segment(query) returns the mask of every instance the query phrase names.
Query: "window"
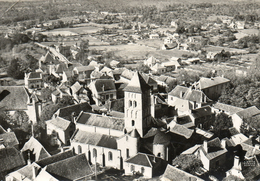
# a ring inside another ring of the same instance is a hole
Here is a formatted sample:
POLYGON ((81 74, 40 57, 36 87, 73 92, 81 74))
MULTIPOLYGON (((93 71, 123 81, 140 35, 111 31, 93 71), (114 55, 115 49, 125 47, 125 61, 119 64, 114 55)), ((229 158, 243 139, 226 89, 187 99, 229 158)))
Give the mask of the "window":
POLYGON ((139 111, 136 111, 135 114, 135 119, 137 119, 137 112, 139 111))
POLYGON ((81 154, 82 152, 82 148, 79 144, 78 146, 78 154, 81 154))
POLYGON ((129 110, 127 108, 126 113, 126 117, 129 117, 129 110))
POLYGON ((144 167, 141 167, 141 172, 143 175, 145 171, 144 167))
POLYGON ((129 103, 129 107, 133 106, 132 105, 132 101, 130 99, 129 103))
POLYGON ((135 166, 133 165, 131 165, 131 172, 134 172, 135 170, 135 166))
POLYGON ((133 118, 133 109, 131 112, 131 118, 133 118))
POLYGON ((111 161, 113 160, 113 157, 112 152, 109 151, 108 154, 108 160, 111 161))
POLYGON ((110 94, 110 99, 113 99, 113 94, 110 94))
POLYGON ((159 153, 158 152, 157 157, 161 157, 161 153, 159 153))
POLYGON ((129 153, 129 149, 126 149, 126 157, 129 158, 130 157, 129 153))
POLYGON ((126 141, 128 141, 128 136, 126 136, 126 141))
POLYGON ((133 101, 133 106, 134 108, 137 107, 137 102, 135 101, 133 101))
POLYGON ((136 125, 135 124, 135 121, 133 119, 132 121, 132 126, 136 125))
POLYGON ((94 147, 93 152, 93 157, 97 157, 97 151, 94 147))
POLYGON ((106 100, 110 99, 109 98, 109 95, 106 95, 106 100))

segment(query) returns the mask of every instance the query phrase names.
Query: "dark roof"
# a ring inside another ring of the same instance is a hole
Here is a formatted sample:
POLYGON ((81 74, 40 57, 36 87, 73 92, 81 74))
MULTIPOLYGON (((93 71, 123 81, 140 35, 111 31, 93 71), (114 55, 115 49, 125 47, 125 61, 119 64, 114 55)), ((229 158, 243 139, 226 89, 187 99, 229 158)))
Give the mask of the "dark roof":
POLYGON ((142 76, 145 81, 148 85, 157 84, 157 82, 150 76, 143 73, 141 73, 142 76))
POLYGON ((73 150, 69 150, 67 151, 53 155, 50 157, 45 158, 38 161, 36 163, 42 167, 42 168, 46 166, 47 165, 63 160, 71 157, 75 156, 75 154, 73 150))
POLYGON ((67 130, 71 123, 71 121, 69 121, 60 117, 55 117, 57 118, 52 118, 52 119, 45 122, 47 125, 48 126, 50 124, 54 126, 59 129, 64 130, 64 131, 67 130))
POLYGON ((136 138, 140 138, 140 135, 136 129, 133 129, 129 134, 131 137, 136 138))
POLYGON ((231 115, 238 112, 243 110, 243 108, 238 107, 222 103, 218 102, 212 106, 216 109, 222 110, 226 112, 230 113, 230 115, 231 115))
POLYGON ((116 141, 117 137, 115 137, 107 135, 91 132, 89 132, 83 131, 78 129, 74 134, 74 135, 71 139, 72 142, 76 142, 86 144, 98 146, 114 149, 117 149, 117 143, 116 141))
POLYGON ((184 137, 187 139, 189 139, 192 135, 194 131, 182 125, 178 124, 174 121, 173 121, 169 124, 170 128, 170 132, 184 137))
POLYGON ((74 67, 80 72, 91 71, 95 70, 95 67, 93 66, 80 66, 78 67, 74 67))
POLYGON ((221 142, 219 138, 218 137, 208 142, 208 152, 206 153, 205 154, 204 149, 202 149, 206 157, 210 160, 211 160, 217 157, 226 153, 228 151, 225 149, 221 148, 221 142))
POLYGON ((155 137, 153 139, 153 144, 167 144, 169 143, 171 138, 170 137, 170 136, 166 134, 167 133, 161 131, 157 128, 151 128, 143 138, 155 137))
POLYGON ((125 162, 134 164, 139 165, 145 166, 148 167, 154 167, 154 164, 155 166, 157 162, 158 164, 161 159, 152 155, 147 154, 143 153, 137 153, 136 155, 126 160, 125 162))
POLYGON ((93 175, 94 173, 91 168, 89 164, 85 154, 81 154, 76 156, 75 156, 53 163, 49 165, 47 165, 46 170, 49 173, 60 180, 74 180, 87 176, 93 175))
POLYGON ((103 116, 98 114, 86 113, 81 113, 77 119, 77 123, 93 126, 107 128, 123 131, 124 127, 124 119, 120 118, 111 117, 107 116, 103 116))
POLYGON ((10 170, 24 166, 26 163, 23 157, 21 152, 12 147, 13 148, 4 148, 0 149, 0 172, 10 171, 10 170))
POLYGON ((7 111, 18 110, 27 110, 27 104, 29 100, 29 95, 25 87, 21 86, 0 86, 0 108, 4 108, 2 109, 7 111), (18 94, 19 96, 19 97, 17 96, 18 94))
POLYGON ((16 136, 14 132, 5 132, 7 133, 0 134, 0 145, 2 144, 6 147, 13 147, 17 145, 19 145, 19 141, 18 141, 16 136))
POLYGON ((163 175, 163 178, 167 178, 168 180, 175 181, 188 181, 186 180, 193 181, 202 181, 204 180, 200 178, 184 171, 173 166, 168 164, 165 171, 163 175))
POLYGON ((210 78, 201 77, 198 83, 199 85, 199 87, 201 90, 204 89, 217 85, 225 83, 230 82, 230 80, 222 77, 218 77, 210 78))
POLYGON ((54 61, 54 59, 52 55, 51 55, 49 51, 48 51, 44 57, 40 59, 42 62, 46 63, 50 63, 54 61))
POLYGON ((42 78, 41 73, 42 72, 32 72, 30 73, 29 74, 29 79, 41 79, 42 78))
POLYGON ((195 118, 204 117, 205 116, 214 114, 212 111, 210 106, 206 106, 202 107, 192 110, 192 114, 195 118))
POLYGON ((181 93, 184 94, 186 93, 184 92, 187 92, 189 88, 182 86, 177 85, 169 94, 170 95, 176 97, 181 98, 181 93))
POLYGON ((124 91, 130 92, 141 93, 146 92, 144 91, 150 90, 150 87, 145 81, 139 72, 136 72, 129 83, 124 89, 124 91))
POLYGON ((81 111, 86 112, 92 112, 92 107, 88 104, 90 103, 84 102, 86 103, 82 103, 68 106, 61 108, 56 112, 57 116, 61 117, 65 119, 70 120, 72 115, 73 112, 75 117, 79 115, 81 111))
POLYGON ((35 156, 35 160, 37 161, 41 159, 43 159, 47 157, 50 157, 50 155, 38 140, 33 137, 31 137, 24 145, 22 149, 20 150, 23 152, 28 150, 32 151, 35 156))
POLYGON ((235 127, 231 127, 230 129, 229 127, 229 131, 231 135, 232 136, 238 134, 239 134, 239 132, 235 127))
POLYGON ((112 91, 110 90, 116 91, 116 89, 114 81, 109 79, 99 79, 95 81, 94 84, 97 91, 97 92, 110 91, 112 91))
POLYGON ((245 119, 249 118, 258 114, 260 114, 260 110, 255 106, 252 106, 236 113, 240 118, 245 119))

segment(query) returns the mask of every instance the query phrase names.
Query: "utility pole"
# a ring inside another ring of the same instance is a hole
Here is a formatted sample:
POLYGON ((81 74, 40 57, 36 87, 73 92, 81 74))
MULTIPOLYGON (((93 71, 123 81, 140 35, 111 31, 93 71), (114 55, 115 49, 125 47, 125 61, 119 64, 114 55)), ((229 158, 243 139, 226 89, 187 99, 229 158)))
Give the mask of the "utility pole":
POLYGON ((5 13, 6 13, 11 9, 22 0, 19 0, 16 2, 11 6, 4 12, 2 13, 1 18, 3 17, 5 13))

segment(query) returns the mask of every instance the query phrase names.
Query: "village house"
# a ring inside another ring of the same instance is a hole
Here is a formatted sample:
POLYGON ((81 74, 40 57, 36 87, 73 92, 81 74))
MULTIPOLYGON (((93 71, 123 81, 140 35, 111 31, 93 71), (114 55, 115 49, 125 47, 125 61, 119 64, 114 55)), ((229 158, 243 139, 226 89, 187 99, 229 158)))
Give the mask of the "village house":
POLYGON ((151 155, 143 153, 136 153, 138 154, 133 157, 128 159, 124 162, 124 167, 125 173, 126 175, 141 174, 146 178, 151 178, 155 175, 161 172, 159 171, 162 170, 165 163, 164 164, 163 160, 153 155, 151 155))
POLYGON ((15 111, 25 111, 29 118, 33 123, 36 123, 39 119, 40 113, 41 115, 42 106, 41 102, 35 94, 30 94, 28 90, 25 87, 21 86, 0 86, 0 107, 5 111, 9 112, 11 115, 15 113, 15 111), (17 95, 19 95, 19 99, 17 99, 17 95))
POLYGON ((29 89, 39 89, 43 88, 43 84, 42 73, 40 72, 31 72, 29 73, 25 73, 24 79, 25 85, 26 88, 29 89))
POLYGON ((91 81, 88 80, 90 80, 90 76, 91 72, 95 70, 95 67, 91 66, 81 66, 79 67, 75 67, 73 70, 73 75, 77 75, 78 76, 78 80, 83 81, 87 81, 87 83, 91 81))
POLYGON ((222 103, 218 102, 212 105, 212 107, 213 111, 217 113, 217 114, 222 113, 224 113, 230 116, 231 116, 236 113, 243 110, 243 108, 238 107, 222 103))
POLYGON ((179 169, 176 167, 169 164, 168 164, 164 173, 160 179, 162 181, 180 181, 189 180, 194 181, 192 180, 197 181, 204 181, 204 180, 196 176, 186 172, 180 169, 179 169))
POLYGON ((207 97, 208 97, 213 100, 217 100, 222 93, 222 92, 230 82, 231 81, 223 77, 217 77, 209 78, 201 77, 199 81, 193 84, 193 86, 195 89, 203 91, 207 97))
POLYGON ((23 157, 22 153, 15 148, 13 147, 9 148, 4 148, 0 149, 0 180, 5 180, 4 176, 11 172, 12 172, 26 165, 26 162, 24 158, 23 157))
POLYGON ((178 113, 179 114, 183 114, 188 113, 193 109, 199 108, 208 105, 210 105, 212 101, 205 95, 202 91, 196 90, 182 86, 177 85, 172 91, 168 93, 168 104, 172 106, 174 106, 178 113))
POLYGON ((50 155, 47 151, 42 145, 39 141, 32 136, 24 145, 21 151, 23 153, 24 157, 26 160, 30 160, 31 163, 35 161, 37 161, 45 158, 50 157, 50 155))
POLYGON ((89 88, 92 91, 92 95, 94 100, 97 106, 98 105, 105 104, 106 101, 116 99, 116 89, 114 81, 109 79, 98 79, 90 83, 89 88))
POLYGON ((252 107, 249 107, 240 111, 235 113, 231 116, 232 118, 233 127, 235 127, 240 133, 240 127, 245 120, 247 119, 251 119, 256 116, 258 116, 258 118, 260 114, 260 110, 256 107, 254 106, 250 106, 252 107))
POLYGON ((70 139, 73 134, 75 130, 75 123, 69 120, 67 120, 63 118, 57 116, 57 117, 52 118, 52 119, 45 122, 46 124, 47 135, 57 134, 58 140, 58 141, 62 143, 58 144, 60 143, 56 143, 57 145, 61 145, 61 144, 65 145, 69 145, 70 143, 70 139))
POLYGON ((55 180, 53 181, 60 180, 69 180, 73 181, 80 180, 90 180, 94 176, 94 172, 89 163, 87 158, 85 154, 81 154, 61 160, 48 165, 41 170, 39 174, 36 178, 36 180, 40 181, 41 180, 55 180))
POLYGON ((166 67, 165 67, 158 63, 155 64, 155 65, 150 68, 153 74, 159 74, 157 75, 161 74, 166 73, 166 69, 167 71, 166 67))
POLYGON ((158 88, 159 92, 169 92, 177 85, 177 81, 176 78, 170 77, 171 76, 160 75, 160 76, 155 78, 156 81, 158 85, 158 88))
POLYGON ((151 68, 152 67, 157 63, 161 63, 159 60, 152 56, 150 57, 146 60, 144 61, 144 65, 146 65, 151 68))
POLYGON ((159 37, 160 39, 159 34, 155 33, 151 34, 149 36, 150 39, 159 39, 159 37))
POLYGON ((226 145, 226 141, 224 140, 220 141, 219 138, 215 138, 214 140, 208 141, 204 140, 203 144, 201 145, 195 145, 195 146, 190 148, 181 154, 193 154, 198 157, 201 161, 203 165, 203 166, 206 170, 211 171, 220 167, 223 167, 226 163, 226 156, 227 152, 226 145))

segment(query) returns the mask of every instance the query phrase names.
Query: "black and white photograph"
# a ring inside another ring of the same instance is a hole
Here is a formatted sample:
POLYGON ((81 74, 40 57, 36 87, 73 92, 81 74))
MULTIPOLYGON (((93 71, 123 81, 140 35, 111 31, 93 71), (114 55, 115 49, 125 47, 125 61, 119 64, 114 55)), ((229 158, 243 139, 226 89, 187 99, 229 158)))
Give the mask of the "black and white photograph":
POLYGON ((0 0, 0 181, 256 181, 260 180, 260 0, 0 0))

